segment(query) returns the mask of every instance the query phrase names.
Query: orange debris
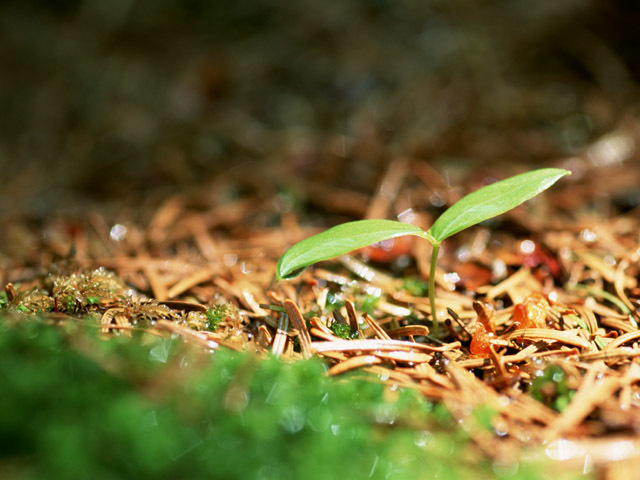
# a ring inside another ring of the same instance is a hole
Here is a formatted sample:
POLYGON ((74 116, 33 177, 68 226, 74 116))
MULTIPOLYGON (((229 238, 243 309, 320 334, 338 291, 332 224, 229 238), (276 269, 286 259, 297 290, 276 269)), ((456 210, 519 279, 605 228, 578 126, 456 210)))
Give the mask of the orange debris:
POLYGON ((473 307, 476 312, 477 316, 476 328, 471 341, 470 350, 473 355, 483 357, 488 357, 490 354, 490 339, 496 338, 495 329, 492 322, 493 308, 489 305, 478 302, 474 302, 473 307))
POLYGON ((516 329, 533 328, 546 328, 546 317, 549 310, 550 306, 547 300, 542 294, 534 293, 528 297, 522 302, 514 306, 513 318, 516 329))

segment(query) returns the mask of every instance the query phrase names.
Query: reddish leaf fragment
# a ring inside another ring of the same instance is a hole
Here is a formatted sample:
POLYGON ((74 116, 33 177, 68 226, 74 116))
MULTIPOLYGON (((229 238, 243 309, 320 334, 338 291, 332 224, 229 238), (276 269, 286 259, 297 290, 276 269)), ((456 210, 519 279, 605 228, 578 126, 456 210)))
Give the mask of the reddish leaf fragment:
POLYGON ((481 323, 477 323, 475 331, 471 341, 470 348, 471 353, 476 356, 481 357, 489 357, 491 353, 490 348, 490 339, 497 337, 494 333, 488 332, 485 326, 481 323))
POLYGON ((537 243, 532 242, 534 246, 533 251, 521 254, 521 264, 530 268, 545 267, 554 278, 558 278, 561 273, 561 268, 559 262, 551 252, 537 243))
POLYGON ((478 264, 471 262, 466 262, 456 266, 455 271, 460 277, 458 284, 469 290, 474 291, 480 287, 490 283, 492 276, 491 270, 478 264))
POLYGON ((477 315, 476 328, 471 341, 470 350, 473 355, 481 357, 489 357, 491 354, 490 345, 490 340, 496 337, 495 329, 492 321, 493 313, 493 309, 490 305, 479 302, 474 302, 473 307, 477 315))
POLYGON ((535 293, 528 297, 521 303, 517 304, 514 308, 513 318, 516 329, 533 328, 546 328, 546 317, 550 307, 548 301, 542 294, 535 293))

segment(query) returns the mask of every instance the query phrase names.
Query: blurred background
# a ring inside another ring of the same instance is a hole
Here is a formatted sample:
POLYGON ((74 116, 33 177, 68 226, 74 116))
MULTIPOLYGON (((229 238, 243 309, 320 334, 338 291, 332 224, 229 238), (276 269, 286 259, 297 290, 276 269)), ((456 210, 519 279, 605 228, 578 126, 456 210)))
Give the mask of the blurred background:
MULTIPOLYGON (((476 166, 529 164, 542 167, 580 154, 600 137, 621 128, 636 132, 637 79, 640 74, 640 53, 635 22, 640 9, 633 1, 557 0, 428 1, 348 0, 337 2, 256 0, 250 1, 160 0, 149 2, 130 0, 13 0, 0 4, 0 168, 1 221, 39 222, 53 215, 72 215, 97 207, 121 214, 123 210, 145 222, 144 209, 177 192, 203 189, 217 206, 249 194, 271 198, 273 192, 284 205, 294 198, 305 212, 328 207, 322 202, 340 192, 370 197, 389 163, 397 157, 416 158, 455 181, 457 171, 476 166)), ((633 156, 635 134, 629 134, 622 158, 633 156)), ((358 216, 359 209, 346 207, 345 214, 358 216)))

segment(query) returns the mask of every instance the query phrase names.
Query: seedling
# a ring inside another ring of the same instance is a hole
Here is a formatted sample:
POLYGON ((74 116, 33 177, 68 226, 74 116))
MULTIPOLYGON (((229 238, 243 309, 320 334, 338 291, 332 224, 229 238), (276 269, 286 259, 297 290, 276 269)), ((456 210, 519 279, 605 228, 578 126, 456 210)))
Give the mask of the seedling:
POLYGON ((405 235, 414 235, 428 240, 433 246, 431 259, 428 291, 432 315, 433 335, 438 337, 438 324, 435 305, 435 270, 440 246, 443 240, 469 227, 508 211, 537 195, 551 186, 564 175, 571 174, 567 170, 555 168, 545 168, 517 175, 483 187, 467 195, 445 211, 426 232, 417 226, 390 220, 362 220, 341 224, 306 239, 294 245, 284 253, 277 264, 276 275, 278 280, 292 278, 300 274, 309 265, 336 257, 375 243, 405 235))

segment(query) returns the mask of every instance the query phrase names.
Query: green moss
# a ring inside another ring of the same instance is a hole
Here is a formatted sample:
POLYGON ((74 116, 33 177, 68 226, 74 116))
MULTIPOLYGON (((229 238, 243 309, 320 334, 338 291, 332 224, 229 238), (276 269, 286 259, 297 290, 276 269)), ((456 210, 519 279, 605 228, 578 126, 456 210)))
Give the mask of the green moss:
POLYGON ((66 297, 66 311, 70 313, 74 312, 76 308, 75 300, 72 296, 68 295, 66 297))
POLYGON ((493 431, 492 421, 495 416, 498 412, 494 409, 486 405, 481 406, 476 408, 473 413, 475 419, 479 424, 483 428, 488 431, 493 431))
POLYGON ((371 314, 376 307, 380 300, 379 295, 374 295, 368 294, 358 298, 358 302, 356 306, 357 310, 371 314))
POLYGON ((206 325, 206 329, 210 331, 216 330, 221 322, 227 318, 234 317, 238 314, 234 307, 228 304, 223 304, 221 305, 215 305, 212 307, 207 309, 205 313, 207 321, 206 325))
POLYGON ((425 296, 428 292, 428 283, 418 278, 410 277, 403 280, 401 289, 413 296, 425 296))
MULTIPOLYGON (((382 384, 352 377, 336 381, 326 376, 326 365, 316 360, 287 364, 275 358, 260 359, 250 354, 221 350, 211 355, 187 347, 178 337, 157 339, 146 335, 105 341, 98 338, 97 329, 74 323, 61 329, 35 320, 16 323, 0 319, 0 376, 3 380, 3 392, 0 396, 0 479, 79 478, 117 479, 126 478, 302 478, 309 479, 346 478, 398 479, 431 478, 513 478, 506 474, 496 475, 486 457, 468 454, 476 450, 441 405, 436 406, 411 391, 401 391, 393 402, 382 384)), ((517 478, 544 478, 542 472, 522 462, 517 478)))
POLYGON ((346 339, 354 339, 359 337, 359 332, 356 330, 352 330, 349 325, 344 324, 335 322, 331 324, 330 328, 335 335, 341 338, 346 339))
POLYGON ((557 365, 550 365, 544 371, 542 375, 533 381, 531 389, 531 396, 542 403, 543 403, 561 413, 568 405, 576 391, 568 387, 566 374, 563 369, 557 365))

